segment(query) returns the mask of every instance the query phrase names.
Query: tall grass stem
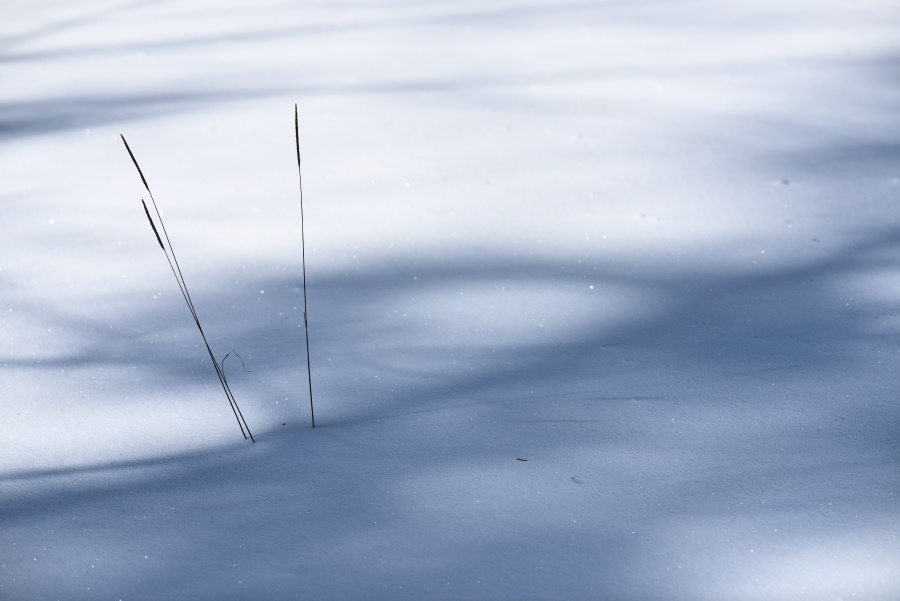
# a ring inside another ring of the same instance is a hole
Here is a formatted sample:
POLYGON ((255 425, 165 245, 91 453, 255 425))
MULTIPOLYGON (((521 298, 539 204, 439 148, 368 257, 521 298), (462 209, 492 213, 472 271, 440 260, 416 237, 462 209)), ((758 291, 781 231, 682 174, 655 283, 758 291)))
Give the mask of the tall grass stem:
POLYGON ((144 199, 142 203, 147 217, 173 274, 194 321, 197 326, 221 384, 237 421, 242 434, 245 439, 249 436, 253 443, 255 440, 226 380, 222 369, 216 360, 201 326, 179 264, 159 210, 148 184, 136 159, 123 135, 121 137, 149 195, 162 229, 168 248, 164 245, 144 199))
POLYGON ((303 314, 306 339, 306 348, 309 388, 312 427, 315 427, 312 392, 308 324, 306 280, 305 255, 305 244, 304 221, 303 205, 302 176, 299 137, 299 128, 298 107, 295 103, 295 135, 300 191, 301 233, 302 262, 303 280, 304 310, 303 314))

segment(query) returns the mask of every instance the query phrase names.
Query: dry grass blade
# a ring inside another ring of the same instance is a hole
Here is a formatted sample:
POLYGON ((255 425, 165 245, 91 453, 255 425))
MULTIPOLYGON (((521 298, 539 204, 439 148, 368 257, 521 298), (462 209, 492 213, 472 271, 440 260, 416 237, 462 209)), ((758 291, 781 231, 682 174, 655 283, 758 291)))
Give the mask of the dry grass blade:
POLYGON ((306 337, 306 349, 309 385, 310 404, 312 427, 315 427, 312 393, 308 324, 306 282, 305 255, 305 243, 303 201, 301 164, 299 138, 299 121, 297 104, 295 104, 295 131, 296 149, 300 187, 301 230, 302 258, 303 280, 304 308, 304 322, 306 337))
POLYGON ((165 248, 162 242, 155 225, 150 215, 145 202, 143 198, 141 201, 145 211, 145 213, 156 237, 162 250, 165 252, 165 248))
POLYGON ((146 189, 150 194, 150 189, 139 165, 124 137, 124 135, 120 134, 124 144, 139 174, 146 189))
POLYGON ((242 434, 246 440, 249 434, 251 441, 256 442, 226 380, 222 369, 216 360, 201 326, 186 284, 160 212, 151 191, 135 157, 122 134, 123 142, 149 194, 169 248, 164 245, 146 204, 142 198, 142 204, 149 221, 164 254, 194 321, 200 333, 215 369, 217 376, 229 402, 242 434))

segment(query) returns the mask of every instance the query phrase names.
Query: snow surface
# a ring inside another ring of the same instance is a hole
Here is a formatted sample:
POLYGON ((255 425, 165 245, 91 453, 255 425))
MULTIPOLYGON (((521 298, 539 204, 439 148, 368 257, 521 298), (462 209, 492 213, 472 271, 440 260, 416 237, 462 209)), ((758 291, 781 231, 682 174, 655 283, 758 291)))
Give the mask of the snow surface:
POLYGON ((372 2, 3 1, 0 22, 0 600, 29 599, 383 599, 884 600, 900 598, 900 410, 897 398, 900 336, 900 8, 894 0, 721 2, 682 0, 372 2), (139 202, 146 195, 118 135, 126 135, 155 194, 216 356, 237 350, 252 373, 226 362, 230 383, 258 442, 243 440, 139 202), (293 133, 293 103, 300 103, 312 372, 317 428, 310 425, 300 279, 300 221, 293 133))

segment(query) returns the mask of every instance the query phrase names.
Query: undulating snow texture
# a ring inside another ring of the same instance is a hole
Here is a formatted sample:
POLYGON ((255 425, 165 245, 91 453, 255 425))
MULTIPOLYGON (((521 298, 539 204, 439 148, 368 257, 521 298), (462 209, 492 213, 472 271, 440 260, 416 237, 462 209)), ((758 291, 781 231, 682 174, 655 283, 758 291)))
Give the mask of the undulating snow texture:
POLYGON ((380 600, 890 600, 900 598, 900 112, 900 8, 895 0, 631 1, 111 1, 4 0, 0 19, 0 600, 380 600), (243 440, 205 348, 140 205, 146 193, 118 135, 126 135, 156 198, 215 357, 236 351, 223 367, 257 442, 243 440), (300 202, 293 128, 293 103, 299 103, 311 359, 316 428, 311 429, 303 321, 300 202))

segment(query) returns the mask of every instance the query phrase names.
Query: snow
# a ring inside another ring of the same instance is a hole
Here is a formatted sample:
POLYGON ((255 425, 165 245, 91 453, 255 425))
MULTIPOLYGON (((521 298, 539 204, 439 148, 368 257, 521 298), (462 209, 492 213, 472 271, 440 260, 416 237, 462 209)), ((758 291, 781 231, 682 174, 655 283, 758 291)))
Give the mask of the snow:
POLYGON ((0 365, 0 599, 680 599, 690 600, 897 599, 900 595, 897 366, 900 362, 900 179, 897 8, 890 0, 728 3, 703 1, 483 2, 44 2, 5 2, 0 27, 0 365), (228 360, 225 371, 257 442, 244 441, 140 205, 146 193, 118 135, 126 136, 159 203, 202 324, 217 358, 235 349, 251 372, 228 360), (300 107, 312 381, 317 428, 310 428, 300 263, 300 215, 293 132, 293 103, 300 107))

